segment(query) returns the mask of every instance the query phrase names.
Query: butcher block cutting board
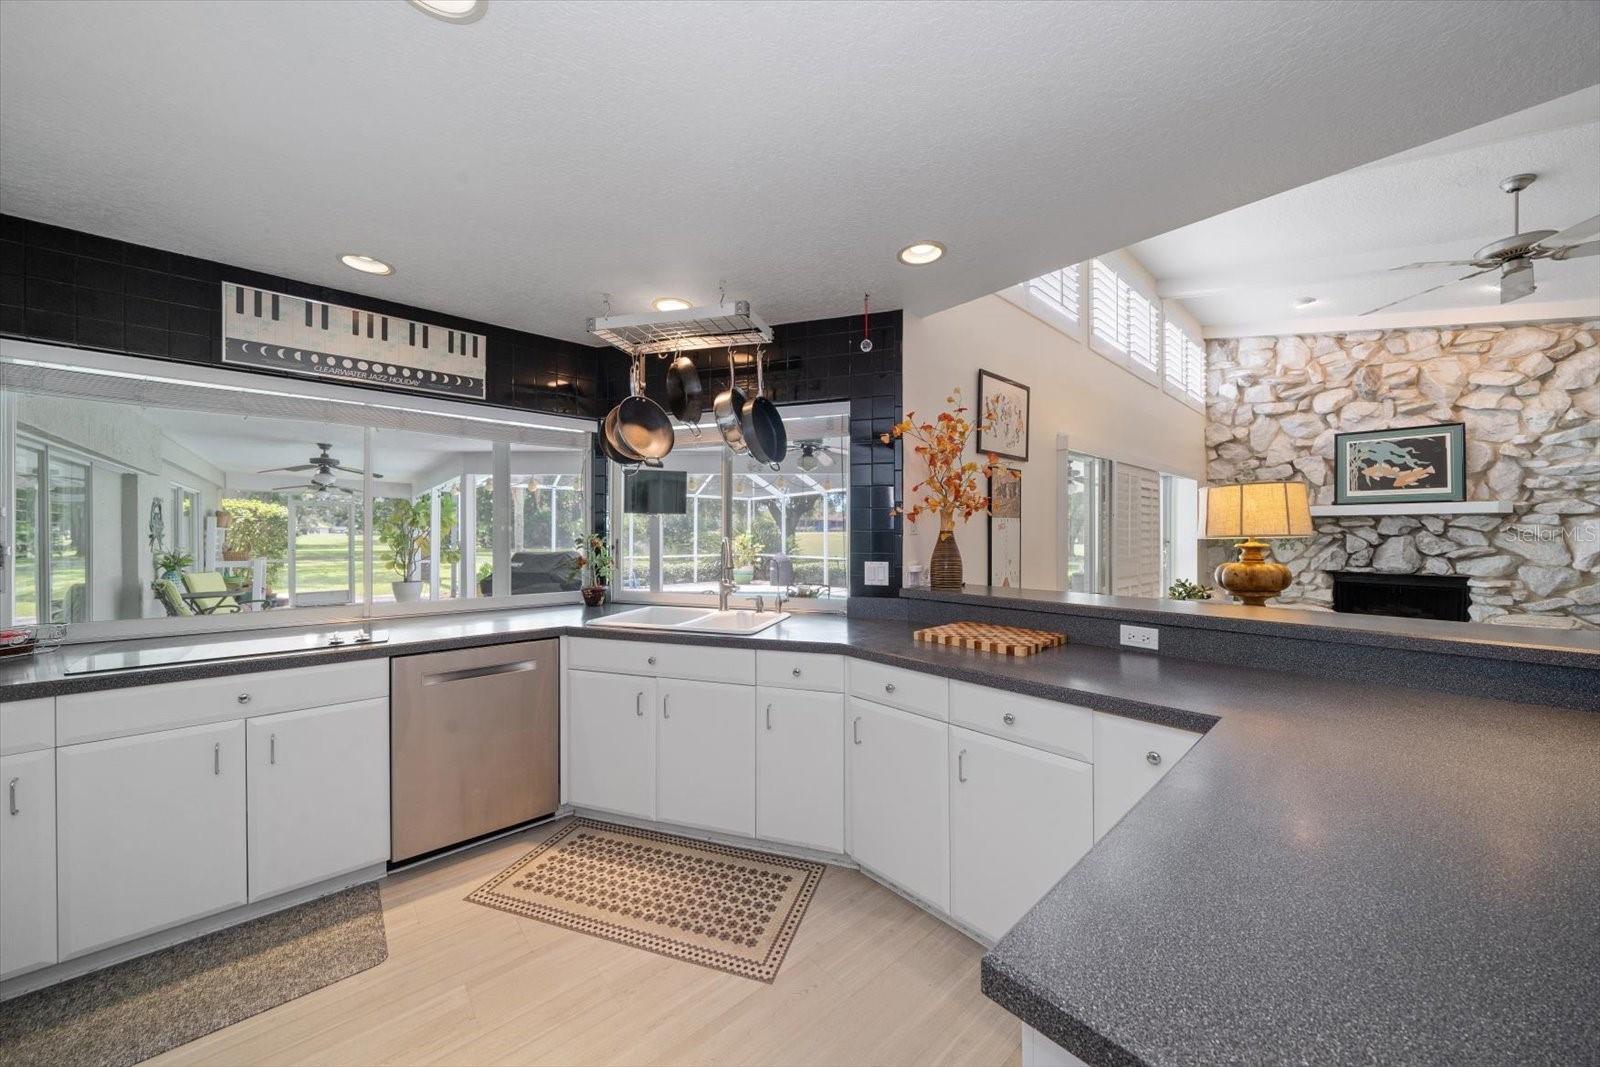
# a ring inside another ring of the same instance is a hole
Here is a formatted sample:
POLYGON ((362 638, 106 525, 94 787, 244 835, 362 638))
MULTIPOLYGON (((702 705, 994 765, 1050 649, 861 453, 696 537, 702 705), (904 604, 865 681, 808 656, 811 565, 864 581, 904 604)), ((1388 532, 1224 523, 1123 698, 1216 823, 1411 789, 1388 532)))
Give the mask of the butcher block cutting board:
POLYGON ((1066 634, 994 624, 959 621, 920 629, 914 632, 915 640, 928 643, 961 647, 1011 656, 1027 656, 1048 648, 1064 645, 1067 641, 1066 634))

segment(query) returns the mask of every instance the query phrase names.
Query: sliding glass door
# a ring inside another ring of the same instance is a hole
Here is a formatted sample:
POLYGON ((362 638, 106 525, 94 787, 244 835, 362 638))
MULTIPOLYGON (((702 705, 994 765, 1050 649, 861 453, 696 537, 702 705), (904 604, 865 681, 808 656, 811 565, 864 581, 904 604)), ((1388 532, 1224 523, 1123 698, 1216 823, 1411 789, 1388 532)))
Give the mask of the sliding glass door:
POLYGON ((15 452, 14 499, 15 517, 12 619, 17 624, 82 622, 88 618, 91 467, 42 443, 19 439, 15 452))

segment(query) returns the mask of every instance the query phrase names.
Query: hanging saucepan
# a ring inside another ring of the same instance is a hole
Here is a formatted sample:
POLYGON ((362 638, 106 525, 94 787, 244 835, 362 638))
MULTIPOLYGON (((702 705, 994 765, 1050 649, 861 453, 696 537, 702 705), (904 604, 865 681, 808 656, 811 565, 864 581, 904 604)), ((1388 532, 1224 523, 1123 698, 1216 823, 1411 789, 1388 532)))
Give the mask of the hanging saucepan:
POLYGON ((602 420, 599 438, 602 450, 608 458, 617 463, 625 465, 639 464, 644 458, 627 449, 616 432, 616 418, 618 409, 614 407, 602 420))
POLYGON ((730 378, 728 388, 714 397, 713 408, 717 427, 729 448, 736 454, 744 454, 748 449, 742 426, 742 414, 745 403, 745 394, 737 387, 733 353, 730 348, 728 358, 730 378))
POLYGON ((759 345, 755 357, 757 376, 757 388, 755 396, 747 400, 742 409, 741 418, 743 436, 750 453, 758 461, 777 469, 787 454, 787 435, 781 416, 775 404, 764 395, 763 354, 759 345))
POLYGON ((671 452, 675 441, 670 419, 665 411, 654 401, 643 395, 644 379, 643 356, 635 357, 631 394, 616 407, 616 436, 627 450, 638 454, 644 460, 661 460, 671 452))
POLYGON ((669 365, 667 373, 667 408, 681 422, 697 427, 704 410, 706 399, 705 392, 695 364, 689 357, 679 353, 669 365))

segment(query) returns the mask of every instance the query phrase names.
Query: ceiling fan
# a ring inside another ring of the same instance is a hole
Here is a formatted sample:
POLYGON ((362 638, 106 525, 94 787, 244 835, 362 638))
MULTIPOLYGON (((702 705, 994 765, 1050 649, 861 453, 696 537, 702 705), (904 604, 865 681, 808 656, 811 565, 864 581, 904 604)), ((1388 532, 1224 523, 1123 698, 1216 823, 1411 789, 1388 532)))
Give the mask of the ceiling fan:
POLYGON ((1513 235, 1493 241, 1477 250, 1470 259, 1411 263, 1393 270, 1432 269, 1447 267, 1475 267, 1472 272, 1380 306, 1364 313, 1369 315, 1434 291, 1496 271, 1500 273, 1499 289, 1500 303, 1505 304, 1532 294, 1536 290, 1533 261, 1540 258, 1559 261, 1600 254, 1600 240, 1585 240, 1600 233, 1600 214, 1559 231, 1545 229, 1520 232, 1520 193, 1536 180, 1536 174, 1524 173, 1511 176, 1500 183, 1500 188, 1513 196, 1513 235))
MULTIPOLYGON (((309 492, 325 498, 335 492, 355 496, 357 491, 336 485, 337 474, 364 475, 365 471, 345 465, 329 454, 331 443, 316 443, 321 450, 320 455, 311 457, 305 464, 263 470, 257 473, 295 473, 308 470, 315 471, 305 483, 273 488, 270 492, 309 492)), ((373 478, 382 478, 380 474, 374 473, 373 478)))

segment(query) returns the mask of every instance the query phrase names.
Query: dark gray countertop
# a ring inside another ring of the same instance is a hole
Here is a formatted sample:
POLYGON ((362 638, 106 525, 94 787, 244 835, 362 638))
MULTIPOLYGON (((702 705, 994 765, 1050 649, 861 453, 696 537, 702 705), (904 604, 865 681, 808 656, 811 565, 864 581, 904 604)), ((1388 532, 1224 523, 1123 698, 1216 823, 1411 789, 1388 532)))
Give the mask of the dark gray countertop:
MULTIPOLYGON (((1336 683, 1290 674, 1071 645, 1019 660, 917 644, 907 623, 801 615, 748 639, 584 631, 617 639, 839 652, 1210 732, 983 960, 983 986, 990 997, 1088 1062, 1096 1064, 1345 1063, 1594 1063, 1600 1046, 1600 1019, 1594 1009, 1600 964, 1600 714, 1401 688, 1382 681, 1336 683)), ((556 608, 389 622, 389 644, 62 679, 59 658, 0 665, 0 700, 573 633, 592 612, 556 608)))
POLYGON ((1043 590, 968 586, 959 591, 905 588, 900 595, 908 599, 1092 617, 1145 625, 1180 626, 1475 657, 1487 659, 1600 669, 1600 631, 1437 621, 1216 602, 1188 602, 1159 598, 1125 597, 1043 590))

